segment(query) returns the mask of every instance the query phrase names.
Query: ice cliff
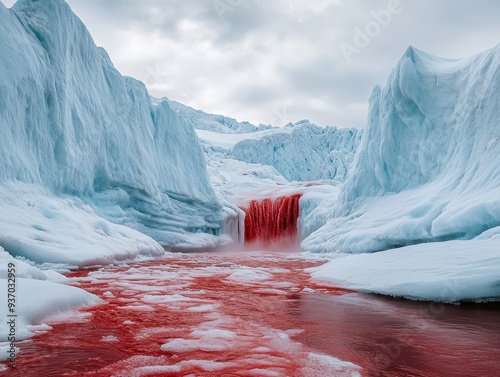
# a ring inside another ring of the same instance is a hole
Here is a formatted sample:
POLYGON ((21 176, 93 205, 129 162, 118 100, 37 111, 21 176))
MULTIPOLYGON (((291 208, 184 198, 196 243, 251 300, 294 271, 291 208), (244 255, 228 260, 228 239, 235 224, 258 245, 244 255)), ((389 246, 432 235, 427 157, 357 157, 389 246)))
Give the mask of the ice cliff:
POLYGON ((500 261, 500 137, 500 45, 493 49, 466 59, 452 60, 439 58, 410 47, 391 74, 385 89, 378 87, 373 92, 365 135, 339 198, 331 207, 326 219, 323 207, 308 215, 317 222, 322 221, 324 225, 311 234, 302 244, 305 249, 315 251, 362 253, 393 249, 370 255, 357 255, 332 262, 317 273, 316 277, 333 279, 337 283, 351 288, 414 298, 450 301, 499 297, 498 271, 500 261))
POLYGON ((327 127, 323 128, 304 120, 277 130, 260 138, 243 140, 235 144, 229 154, 232 158, 251 163, 256 163, 272 166, 289 181, 309 181, 325 179, 334 179, 343 182, 359 145, 363 131, 356 129, 338 129, 334 127, 327 127))
POLYGON ((63 0, 19 0, 11 10, 0 3, 0 173, 0 245, 13 255, 24 256, 38 262, 58 262, 78 264, 132 258, 139 253, 159 255, 163 252, 158 242, 164 245, 215 245, 221 222, 221 207, 208 180, 203 153, 193 129, 174 111, 166 100, 153 103, 144 85, 135 79, 122 76, 113 66, 105 50, 96 47, 84 25, 63 0))
POLYGON ((500 91, 500 46, 484 53, 467 59, 455 60, 441 59, 413 48, 409 48, 391 75, 385 89, 376 88, 372 96, 367 129, 361 145, 330 222, 325 226, 331 233, 325 243, 313 234, 306 243, 307 248, 367 252, 418 243, 454 239, 471 239, 500 225, 500 91))

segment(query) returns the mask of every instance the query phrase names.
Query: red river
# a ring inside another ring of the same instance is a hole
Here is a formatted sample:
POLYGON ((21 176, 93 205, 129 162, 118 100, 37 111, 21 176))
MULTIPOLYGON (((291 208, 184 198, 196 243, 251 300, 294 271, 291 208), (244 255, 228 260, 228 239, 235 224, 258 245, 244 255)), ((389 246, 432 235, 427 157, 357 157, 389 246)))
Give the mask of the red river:
POLYGON ((305 260, 298 254, 282 252, 224 252, 173 254, 160 261, 74 272, 70 276, 75 284, 101 297, 104 304, 79 311, 62 323, 52 325, 53 329, 20 344, 16 368, 0 375, 34 377, 57 376, 354 376, 500 376, 500 311, 498 305, 444 305, 393 299, 319 286, 311 283, 304 269, 320 265, 321 261, 305 260))

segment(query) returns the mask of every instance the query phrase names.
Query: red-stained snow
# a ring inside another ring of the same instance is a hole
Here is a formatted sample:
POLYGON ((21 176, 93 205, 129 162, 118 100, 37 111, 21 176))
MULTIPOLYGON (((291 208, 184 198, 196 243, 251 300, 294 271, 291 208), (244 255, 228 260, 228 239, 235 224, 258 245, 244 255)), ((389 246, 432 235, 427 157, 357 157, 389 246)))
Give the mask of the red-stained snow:
POLYGON ((296 194, 291 196, 283 197, 273 200, 269 199, 265 199, 261 201, 251 201, 248 208, 244 209, 245 213, 245 243, 257 242, 263 245, 268 245, 279 242, 283 240, 294 241, 297 234, 297 222, 299 215, 299 201, 302 194, 296 194))

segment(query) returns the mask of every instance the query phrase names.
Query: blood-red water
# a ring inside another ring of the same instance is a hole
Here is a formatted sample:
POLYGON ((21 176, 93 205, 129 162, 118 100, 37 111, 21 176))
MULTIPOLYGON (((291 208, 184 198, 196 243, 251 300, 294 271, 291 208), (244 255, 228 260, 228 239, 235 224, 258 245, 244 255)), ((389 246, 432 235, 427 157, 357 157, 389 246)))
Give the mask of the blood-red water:
POLYGON ((296 194, 291 196, 278 198, 277 200, 266 199, 262 201, 252 201, 245 210, 245 243, 257 242, 266 245, 278 242, 284 239, 291 241, 295 239, 297 232, 297 221, 299 214, 299 201, 302 194, 296 194))
POLYGON ((444 305, 384 298, 310 284, 305 268, 317 266, 321 262, 305 261, 287 253, 257 252, 235 253, 213 252, 194 254, 178 254, 164 260, 129 266, 108 267, 93 271, 81 271, 71 274, 74 283, 104 299, 109 303, 83 310, 90 315, 87 319, 53 325, 53 329, 21 344, 16 369, 3 373, 7 376, 43 377, 48 376, 330 376, 453 376, 500 376, 500 308, 495 305, 444 305), (322 364, 312 357, 310 353, 328 355, 359 365, 361 369, 328 359, 322 364))

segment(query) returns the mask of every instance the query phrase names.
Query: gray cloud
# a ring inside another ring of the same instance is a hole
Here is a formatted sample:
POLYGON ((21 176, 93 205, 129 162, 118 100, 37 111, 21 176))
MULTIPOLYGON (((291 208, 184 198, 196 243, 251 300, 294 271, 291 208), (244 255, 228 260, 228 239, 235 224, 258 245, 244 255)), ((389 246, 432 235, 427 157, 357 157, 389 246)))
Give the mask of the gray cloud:
MULTIPOLYGON (((498 22, 500 2, 493 0, 400 0, 399 9, 359 53, 352 55, 350 61, 346 60, 341 48, 342 43, 353 45, 357 27, 362 30, 374 20, 374 13, 387 11, 390 0, 101 0, 67 0, 71 7, 86 24, 97 44, 107 49, 116 67, 124 74, 135 77, 145 82, 154 96, 166 96, 208 112, 219 113, 255 123, 280 123, 307 118, 321 125, 354 126, 363 127, 370 94, 374 84, 384 84, 391 70, 409 45, 446 57, 464 57, 495 46, 500 42, 500 26, 498 22)), ((5 5, 10 6, 14 0, 5 0, 5 5)))

